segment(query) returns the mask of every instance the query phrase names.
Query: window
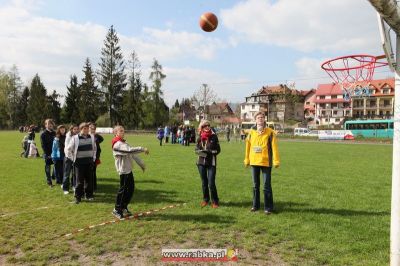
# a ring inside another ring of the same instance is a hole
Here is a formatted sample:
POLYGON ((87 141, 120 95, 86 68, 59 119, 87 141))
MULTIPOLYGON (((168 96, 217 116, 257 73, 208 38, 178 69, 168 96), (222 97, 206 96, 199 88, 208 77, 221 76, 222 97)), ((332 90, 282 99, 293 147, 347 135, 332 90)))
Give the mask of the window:
POLYGON ((337 111, 333 111, 333 114, 336 115, 337 115, 338 112, 337 111))
POLYGON ((337 95, 333 95, 332 94, 331 99, 337 99, 337 95))
POLYGON ((306 102, 306 105, 310 105, 310 102, 306 102))
POLYGON ((328 122, 328 119, 325 119, 325 122, 328 122))
POLYGON ((390 100, 384 100, 384 107, 390 106, 390 100))
POLYGON ((331 107, 333 108, 337 108, 338 106, 338 104, 336 103, 331 103, 331 107))
POLYGON ((252 105, 252 109, 255 109, 255 105, 252 105))
POLYGON ((336 117, 335 122, 340 122, 340 118, 337 118, 336 117))
POLYGON ((319 99, 325 99, 325 96, 319 96, 319 99))

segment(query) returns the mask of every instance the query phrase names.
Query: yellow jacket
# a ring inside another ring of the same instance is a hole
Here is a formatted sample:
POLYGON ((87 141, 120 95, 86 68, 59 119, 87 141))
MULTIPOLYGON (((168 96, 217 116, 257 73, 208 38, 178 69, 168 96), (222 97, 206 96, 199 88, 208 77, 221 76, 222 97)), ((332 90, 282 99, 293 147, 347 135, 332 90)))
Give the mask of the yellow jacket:
POLYGON ((270 128, 264 128, 263 133, 259 134, 256 129, 252 128, 249 133, 246 139, 246 146, 244 164, 247 165, 261 166, 270 167, 274 166, 276 167, 280 165, 280 160, 278 148, 277 143, 277 139, 275 131, 270 128))

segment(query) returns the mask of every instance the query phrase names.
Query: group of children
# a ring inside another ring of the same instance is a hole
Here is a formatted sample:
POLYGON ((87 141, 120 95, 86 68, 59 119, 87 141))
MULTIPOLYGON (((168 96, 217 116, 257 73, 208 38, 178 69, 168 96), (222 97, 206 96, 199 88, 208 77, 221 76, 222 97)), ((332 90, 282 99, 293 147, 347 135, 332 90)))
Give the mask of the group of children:
MULTIPOLYGON (((97 166, 101 163, 100 159, 101 149, 100 144, 104 140, 102 136, 96 132, 96 125, 93 123, 88 123, 84 122, 79 125, 71 125, 68 131, 64 125, 59 125, 54 131, 55 125, 52 119, 45 119, 45 129, 40 136, 41 143, 45 165, 46 182, 51 188, 54 187, 53 180, 60 185, 65 195, 70 193, 70 186, 74 192, 75 203, 79 205, 84 197, 89 201, 94 201, 94 193, 97 188, 97 176, 96 174, 97 166)), ((115 167, 120 176, 120 186, 116 198, 115 207, 111 214, 120 219, 133 214, 128 209, 128 205, 132 197, 135 185, 132 170, 132 161, 135 161, 144 172, 146 166, 141 159, 136 155, 141 152, 149 153, 148 149, 143 147, 132 147, 124 140, 124 129, 121 125, 114 128, 115 137, 112 140, 113 155, 115 159, 115 167)), ((34 141, 34 129, 29 135, 34 141)))
MULTIPOLYGON (((79 204, 84 196, 89 201, 94 200, 94 192, 97 186, 96 168, 100 161, 101 148, 100 143, 104 140, 102 136, 96 133, 96 124, 83 122, 78 126, 72 124, 67 133, 65 125, 59 125, 54 132, 54 121, 48 118, 45 122, 45 129, 40 136, 45 165, 46 181, 49 186, 53 188, 52 179, 55 179, 57 184, 61 184, 64 194, 69 194, 70 183, 74 191, 75 203, 79 204), (52 174, 50 165, 54 165, 52 174)), ((271 182, 271 170, 272 166, 278 167, 280 162, 275 132, 265 126, 265 116, 260 111, 256 116, 256 126, 252 128, 246 141, 245 159, 244 164, 252 167, 253 189, 253 205, 251 211, 257 211, 260 207, 260 173, 263 177, 264 201, 264 209, 266 214, 270 214, 273 209, 273 202, 271 182)), ((126 132, 122 126, 115 126, 114 131, 114 137, 112 141, 112 150, 115 161, 115 167, 120 177, 120 185, 116 197, 115 205, 112 214, 119 219, 132 215, 128 208, 135 189, 134 176, 132 170, 134 160, 144 172, 146 168, 144 163, 136 154, 141 153, 150 154, 146 147, 131 147, 124 138, 126 132)), ((211 203, 212 208, 219 208, 219 199, 215 181, 216 175, 217 156, 221 150, 217 134, 212 130, 208 121, 204 120, 200 125, 198 131, 199 137, 196 144, 195 151, 198 157, 196 164, 202 181, 203 200, 200 205, 204 207, 211 203)), ((30 137, 34 140, 34 130, 30 137)))

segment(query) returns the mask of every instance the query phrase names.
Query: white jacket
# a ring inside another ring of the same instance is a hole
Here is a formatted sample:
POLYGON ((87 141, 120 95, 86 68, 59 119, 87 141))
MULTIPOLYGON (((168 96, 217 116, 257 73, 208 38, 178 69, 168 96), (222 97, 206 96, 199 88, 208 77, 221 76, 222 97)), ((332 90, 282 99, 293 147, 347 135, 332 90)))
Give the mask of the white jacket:
POLYGON ((137 154, 145 151, 145 148, 141 147, 132 147, 127 143, 122 141, 118 141, 114 144, 113 149, 113 155, 115 159, 115 165, 116 169, 119 174, 120 175, 124 174, 128 174, 133 171, 132 170, 132 160, 134 160, 143 170, 145 169, 145 165, 141 159, 134 154, 137 154))
MULTIPOLYGON (((72 136, 68 144, 68 146, 66 142, 65 151, 66 157, 68 153, 70 155, 72 156, 67 158, 71 159, 74 163, 76 161, 76 157, 78 149, 79 143, 79 134, 75 134, 77 135, 72 136)), ((90 134, 92 144, 93 154, 93 162, 95 162, 96 158, 96 153, 97 149, 96 147, 95 140, 94 136, 90 134)))
POLYGON ((67 132, 66 136, 64 149, 65 157, 66 157, 71 160, 73 160, 73 153, 68 150, 68 146, 69 146, 73 136, 71 136, 71 132, 69 132, 71 131, 67 132))

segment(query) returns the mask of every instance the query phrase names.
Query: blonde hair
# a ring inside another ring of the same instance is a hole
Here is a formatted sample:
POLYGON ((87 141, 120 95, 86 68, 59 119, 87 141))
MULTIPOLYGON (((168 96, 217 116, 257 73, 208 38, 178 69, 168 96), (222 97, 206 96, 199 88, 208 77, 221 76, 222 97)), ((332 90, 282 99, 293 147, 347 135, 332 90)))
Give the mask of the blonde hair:
POLYGON ((113 133, 115 136, 120 129, 124 129, 124 127, 120 125, 116 125, 118 126, 115 126, 113 130, 113 133))
POLYGON ((210 122, 207 120, 205 119, 201 121, 199 125, 198 129, 199 133, 205 125, 209 125, 210 127, 210 122))
POLYGON ((254 115, 254 119, 256 119, 257 116, 262 115, 265 119, 265 113, 261 111, 259 111, 254 115))

